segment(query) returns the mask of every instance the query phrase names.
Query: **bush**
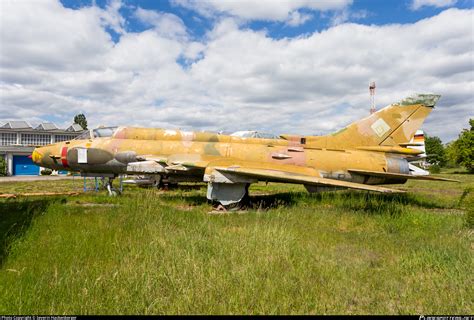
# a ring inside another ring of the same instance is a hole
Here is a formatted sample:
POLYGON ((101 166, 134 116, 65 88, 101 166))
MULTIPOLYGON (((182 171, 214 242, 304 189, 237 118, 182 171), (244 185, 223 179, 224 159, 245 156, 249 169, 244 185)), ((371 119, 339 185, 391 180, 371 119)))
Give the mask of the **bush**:
POLYGON ((437 174, 435 173, 440 173, 440 169, 441 169, 439 165, 438 164, 434 164, 429 167, 429 172, 432 173, 437 174))
POLYGON ((44 169, 40 171, 41 175, 50 175, 52 174, 52 170, 50 169, 44 169))
POLYGON ((2 156, 0 156, 0 176, 5 176, 6 174, 6 161, 4 157, 2 156))

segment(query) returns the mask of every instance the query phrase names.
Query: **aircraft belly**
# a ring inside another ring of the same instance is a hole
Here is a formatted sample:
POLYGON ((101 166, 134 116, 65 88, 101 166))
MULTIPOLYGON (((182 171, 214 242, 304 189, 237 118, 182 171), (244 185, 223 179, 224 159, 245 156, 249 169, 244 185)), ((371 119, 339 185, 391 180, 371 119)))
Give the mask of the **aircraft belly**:
POLYGON ((81 164, 71 165, 70 168, 76 171, 100 173, 101 172, 107 172, 117 174, 121 174, 126 173, 126 166, 123 164, 119 163, 114 160, 110 162, 105 164, 81 164))

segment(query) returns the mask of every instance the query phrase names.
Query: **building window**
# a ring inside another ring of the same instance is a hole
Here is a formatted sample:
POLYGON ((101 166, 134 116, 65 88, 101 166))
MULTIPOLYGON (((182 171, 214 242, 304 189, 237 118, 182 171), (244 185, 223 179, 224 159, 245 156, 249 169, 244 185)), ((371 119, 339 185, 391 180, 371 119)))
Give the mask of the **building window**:
POLYGON ((15 133, 0 133, 0 145, 5 146, 17 144, 17 134, 15 133))
POLYGON ((55 135, 55 142, 59 142, 71 140, 75 138, 75 135, 55 135))
POLYGON ((51 135, 47 134, 21 134, 21 144, 24 145, 46 145, 51 143, 51 135))

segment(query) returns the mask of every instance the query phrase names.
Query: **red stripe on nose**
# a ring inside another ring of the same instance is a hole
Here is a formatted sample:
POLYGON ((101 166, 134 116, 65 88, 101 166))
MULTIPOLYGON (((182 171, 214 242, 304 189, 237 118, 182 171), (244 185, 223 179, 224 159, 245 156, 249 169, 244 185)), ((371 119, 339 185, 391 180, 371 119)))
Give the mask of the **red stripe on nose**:
POLYGON ((69 148, 65 147, 62 147, 61 152, 61 161, 64 168, 68 167, 67 154, 67 149, 69 148))
POLYGON ((28 158, 31 159, 32 159, 32 155, 29 155, 28 158))

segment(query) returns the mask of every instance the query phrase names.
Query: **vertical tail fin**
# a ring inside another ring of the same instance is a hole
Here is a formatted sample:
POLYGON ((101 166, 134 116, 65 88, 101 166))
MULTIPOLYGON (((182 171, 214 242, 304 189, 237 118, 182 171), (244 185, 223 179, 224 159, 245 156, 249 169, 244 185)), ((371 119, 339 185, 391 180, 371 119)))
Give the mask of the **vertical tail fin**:
POLYGON ((345 148, 365 146, 397 146, 408 143, 418 130, 437 102, 440 96, 432 94, 418 94, 407 98, 397 103, 390 105, 363 119, 355 122, 343 129, 331 135, 323 137, 325 139, 313 139, 318 144, 324 143, 326 148, 345 148))

